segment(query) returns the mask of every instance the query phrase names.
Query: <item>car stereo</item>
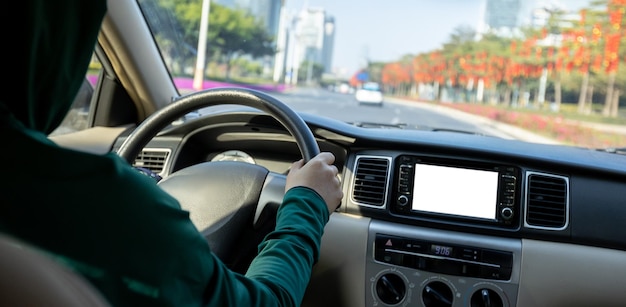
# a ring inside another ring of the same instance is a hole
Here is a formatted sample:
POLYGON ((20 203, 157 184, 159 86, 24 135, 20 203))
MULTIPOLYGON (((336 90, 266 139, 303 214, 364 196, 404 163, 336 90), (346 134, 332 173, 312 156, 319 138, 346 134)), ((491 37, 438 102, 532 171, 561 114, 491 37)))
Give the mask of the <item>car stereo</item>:
POLYGON ((398 157, 395 169, 394 184, 395 200, 391 206, 391 212, 407 217, 419 219, 457 221, 498 226, 509 228, 515 228, 519 226, 520 214, 519 195, 515 192, 519 190, 520 169, 516 167, 505 165, 497 165, 485 162, 449 160, 440 158, 403 155, 398 157))
POLYGON ((376 234, 374 249, 374 259, 380 262, 432 272, 453 275, 488 279, 499 280, 509 280, 513 270, 513 256, 512 252, 469 246, 432 242, 424 240, 381 234, 376 234))

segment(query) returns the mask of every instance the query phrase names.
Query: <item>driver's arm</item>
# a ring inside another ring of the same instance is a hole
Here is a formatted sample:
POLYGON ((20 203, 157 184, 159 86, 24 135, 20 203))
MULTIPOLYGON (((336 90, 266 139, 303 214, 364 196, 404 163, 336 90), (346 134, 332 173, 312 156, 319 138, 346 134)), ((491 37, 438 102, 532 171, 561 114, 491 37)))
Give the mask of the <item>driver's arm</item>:
POLYGON ((333 166, 334 156, 329 153, 321 153, 306 164, 300 161, 293 164, 287 179, 286 192, 283 202, 278 211, 276 229, 268 235, 259 247, 259 254, 252 262, 245 276, 232 273, 223 267, 216 267, 221 273, 233 278, 224 278, 216 285, 217 289, 207 290, 216 292, 209 299, 209 306, 225 306, 233 304, 239 306, 296 306, 300 305, 310 278, 312 268, 319 256, 320 245, 324 227, 328 221, 329 215, 337 206, 343 196, 337 176, 337 168, 333 166))
POLYGON ((330 208, 335 208, 342 196, 332 156, 321 154, 305 165, 301 162, 295 163, 288 177, 285 197, 278 211, 276 229, 268 235, 260 246, 260 251, 245 276, 230 270, 211 250, 204 236, 198 231, 189 218, 189 213, 181 209, 177 201, 156 185, 154 181, 140 174, 115 154, 99 156, 66 150, 51 143, 43 144, 21 135, 14 140, 29 150, 12 154, 15 178, 7 183, 4 196, 11 200, 24 198, 18 187, 33 181, 33 173, 17 171, 21 165, 41 154, 50 157, 48 169, 57 179, 38 185, 26 204, 3 207, 5 219, 1 222, 5 230, 38 246, 58 260, 84 275, 96 286, 113 306, 299 306, 309 280, 313 264, 317 261, 323 229, 329 217, 330 208), (72 186, 75 192, 54 203, 66 186, 72 186), (68 168, 56 158, 83 166, 79 168, 68 168), (23 216, 29 216, 33 223, 22 223, 23 216), (100 193, 105 186, 108 193, 100 193))

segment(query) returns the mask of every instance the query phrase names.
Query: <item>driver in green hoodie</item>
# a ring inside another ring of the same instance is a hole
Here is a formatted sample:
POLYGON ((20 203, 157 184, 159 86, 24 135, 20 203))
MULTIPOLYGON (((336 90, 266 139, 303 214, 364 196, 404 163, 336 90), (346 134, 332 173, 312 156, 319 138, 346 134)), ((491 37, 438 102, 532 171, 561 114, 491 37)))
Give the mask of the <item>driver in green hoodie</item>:
POLYGON ((292 306, 300 304, 314 264, 318 259, 321 237, 330 214, 343 197, 333 164, 334 156, 329 153, 321 153, 306 164, 301 161, 294 163, 287 178, 286 193, 277 215, 276 227, 259 246, 259 253, 244 275, 231 271, 212 253, 208 244, 189 219, 188 212, 181 210, 177 201, 157 186, 152 179, 142 175, 115 154, 95 155, 59 147, 46 136, 62 122, 84 78, 106 7, 105 1, 66 0, 62 1, 26 0, 15 4, 22 7, 11 11, 15 18, 2 18, 3 40, 12 44, 5 46, 5 54, 21 66, 1 85, 3 94, 0 98, 0 133, 4 151, 0 151, 0 161, 4 162, 3 173, 11 177, 0 186, 0 231, 28 242, 84 276, 115 306, 292 306), (14 31, 17 24, 24 30, 14 31))

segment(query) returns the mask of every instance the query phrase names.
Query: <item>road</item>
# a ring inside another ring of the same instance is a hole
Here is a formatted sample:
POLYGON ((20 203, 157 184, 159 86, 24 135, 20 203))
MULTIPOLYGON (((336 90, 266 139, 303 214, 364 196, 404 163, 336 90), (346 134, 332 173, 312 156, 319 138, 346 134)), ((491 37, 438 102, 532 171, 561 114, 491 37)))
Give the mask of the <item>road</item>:
POLYGON ((490 132, 483 129, 470 122, 459 120, 441 113, 426 109, 418 108, 407 104, 395 103, 387 99, 381 107, 373 105, 359 105, 353 95, 336 93, 324 89, 310 88, 300 88, 286 94, 273 94, 291 107, 298 111, 330 117, 347 122, 378 123, 395 125, 402 124, 459 130, 479 133, 490 134, 490 132))
POLYGON ((428 127, 438 129, 448 129, 499 137, 509 139, 518 139, 532 142, 553 143, 553 141, 534 135, 522 130, 486 119, 443 107, 439 107, 427 104, 386 97, 382 107, 370 105, 359 105, 352 94, 341 94, 318 88, 297 88, 284 93, 276 93, 272 94, 297 111, 331 117, 343 121, 350 122, 394 124, 406 124, 412 126, 428 127))
MULTIPOLYGON (((294 88, 281 93, 275 92, 270 94, 285 103, 296 111, 329 117, 342 121, 356 123, 376 123, 390 125, 404 125, 438 129, 453 130, 492 136, 508 139, 516 139, 531 142, 555 144, 553 140, 547 139, 518 128, 442 106, 386 97, 382 107, 371 105, 359 105, 353 94, 341 94, 318 88, 294 88)), ((199 110, 200 114, 211 111, 209 109, 199 110)), ((218 106, 213 108, 229 108, 226 106, 218 106)))

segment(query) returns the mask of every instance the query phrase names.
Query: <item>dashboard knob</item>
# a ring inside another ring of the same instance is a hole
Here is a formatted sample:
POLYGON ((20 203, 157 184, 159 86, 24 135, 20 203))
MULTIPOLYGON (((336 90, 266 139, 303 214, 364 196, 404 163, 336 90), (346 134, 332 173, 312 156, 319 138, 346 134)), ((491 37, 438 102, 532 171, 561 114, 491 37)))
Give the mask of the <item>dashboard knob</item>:
POLYGON ((506 220, 510 220, 514 215, 514 213, 512 209, 507 207, 501 210, 501 217, 506 220))
POLYGON ((480 289, 473 294, 470 300, 470 307, 500 307, 504 306, 503 302, 500 296, 494 291, 490 289, 480 289))
POLYGON ((407 205, 409 200, 407 196, 404 195, 400 195, 397 200, 398 205, 399 205, 403 207, 407 205))
POLYGON ((422 299, 425 307, 449 307, 453 305, 454 295, 452 291, 449 286, 442 282, 437 281, 429 283, 425 286, 422 292, 422 299))
POLYGON ((388 305, 395 305, 399 303, 403 300, 406 295, 406 286, 404 280, 396 274, 386 274, 381 276, 376 284, 376 293, 381 301, 388 305))

